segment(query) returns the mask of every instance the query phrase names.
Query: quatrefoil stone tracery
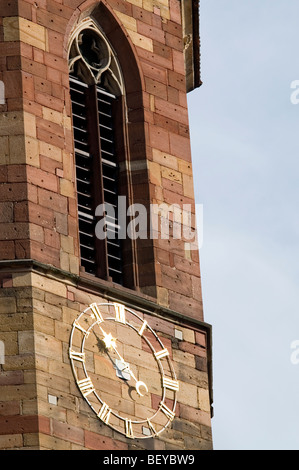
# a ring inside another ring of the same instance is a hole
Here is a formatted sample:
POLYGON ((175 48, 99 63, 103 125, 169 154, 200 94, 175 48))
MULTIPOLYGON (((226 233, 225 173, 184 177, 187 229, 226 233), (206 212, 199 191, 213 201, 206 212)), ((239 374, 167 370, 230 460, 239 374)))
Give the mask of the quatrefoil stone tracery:
POLYGON ((70 73, 77 75, 79 79, 88 84, 96 84, 104 87, 117 95, 123 94, 123 82, 118 62, 111 46, 105 36, 93 21, 89 20, 81 24, 72 35, 69 50, 69 65, 70 73))

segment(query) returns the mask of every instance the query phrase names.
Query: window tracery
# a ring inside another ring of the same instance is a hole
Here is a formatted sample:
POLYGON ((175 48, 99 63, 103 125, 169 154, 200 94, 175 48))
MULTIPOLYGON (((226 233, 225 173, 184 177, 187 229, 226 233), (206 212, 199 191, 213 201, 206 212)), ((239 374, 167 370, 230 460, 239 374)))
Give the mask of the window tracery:
POLYGON ((124 86, 120 67, 116 56, 104 34, 92 19, 84 20, 71 36, 69 51, 70 92, 72 105, 73 131, 75 156, 80 249, 81 267, 86 273, 120 284, 124 283, 122 244, 119 234, 122 228, 119 224, 118 212, 119 184, 119 148, 124 148, 123 144, 119 145, 117 139, 122 141, 123 123, 120 117, 124 115, 124 86), (96 237, 96 227, 98 222, 97 208, 106 204, 115 208, 114 216, 104 215, 104 220, 107 236, 103 238, 96 237))
POLYGON ((69 53, 69 69, 71 75, 75 74, 78 78, 89 85, 94 84, 101 86, 117 96, 124 94, 124 88, 122 76, 119 64, 115 54, 105 36, 93 20, 86 20, 76 29, 71 38, 69 53))

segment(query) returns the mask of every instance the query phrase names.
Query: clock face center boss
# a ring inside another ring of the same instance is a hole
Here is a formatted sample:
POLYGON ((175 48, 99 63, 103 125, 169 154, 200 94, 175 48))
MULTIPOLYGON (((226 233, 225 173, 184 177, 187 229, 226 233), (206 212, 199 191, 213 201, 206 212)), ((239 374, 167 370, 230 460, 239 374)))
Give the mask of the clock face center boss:
POLYGON ((179 386, 169 353, 159 337, 146 321, 135 312, 118 303, 93 303, 80 313, 73 323, 70 338, 69 355, 75 380, 82 395, 99 420, 129 438, 145 439, 157 436, 169 425, 174 418, 179 386))

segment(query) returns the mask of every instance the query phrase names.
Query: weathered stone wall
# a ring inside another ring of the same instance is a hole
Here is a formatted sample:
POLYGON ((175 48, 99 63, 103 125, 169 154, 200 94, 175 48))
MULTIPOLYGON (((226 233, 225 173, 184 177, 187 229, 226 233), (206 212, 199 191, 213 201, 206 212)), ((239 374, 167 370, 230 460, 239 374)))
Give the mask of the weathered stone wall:
MULTIPOLYGON (((212 445, 211 436, 210 393, 209 385, 210 377, 208 352, 209 333, 203 325, 174 316, 163 317, 160 311, 153 315, 150 306, 144 308, 148 299, 142 296, 129 302, 142 307, 135 309, 155 330, 169 351, 180 386, 176 411, 176 417, 169 427, 157 438, 142 441, 128 439, 102 423, 82 399, 73 375, 68 354, 71 327, 80 312, 92 303, 106 302, 110 299, 97 294, 95 286, 79 287, 73 279, 62 279, 62 274, 20 267, 18 273, 6 274, 6 286, 0 289, 0 335, 6 346, 5 359, 0 376, 0 444, 1 448, 24 447, 47 449, 142 449, 210 449, 212 445), (181 331, 181 339, 176 339, 175 330, 181 331), (51 398, 55 397, 56 402, 52 405, 51 398)), ((109 400, 113 402, 122 399, 121 381, 109 372, 97 384, 97 392, 109 393, 109 400)), ((151 393, 141 405, 135 404, 133 400, 122 400, 122 412, 132 414, 135 406, 144 406, 144 413, 158 398, 151 393)), ((138 363, 142 365, 142 374, 147 383, 158 381, 159 377, 146 369, 146 354, 138 351, 138 363)), ((129 337, 119 339, 125 346, 125 357, 129 360, 135 357, 137 350, 129 337)))
MULTIPOLYGON (((81 19, 101 5, 114 22, 103 21, 104 30, 119 54, 130 47, 142 89, 134 90, 137 81, 127 82, 129 115, 128 132, 131 153, 134 202, 143 201, 145 186, 148 193, 147 203, 192 204, 194 217, 194 197, 187 106, 180 0, 109 0, 104 2, 75 0, 12 0, 0 6, 0 81, 4 84, 5 100, 0 102, 0 340, 5 344, 5 363, 0 365, 0 448, 69 449, 135 449, 147 446, 152 449, 211 449, 211 385, 209 328, 203 322, 201 287, 198 251, 190 249, 183 239, 153 240, 151 246, 142 241, 138 246, 139 266, 139 291, 123 289, 104 281, 87 279, 80 270, 74 163, 67 55, 68 38, 72 30, 81 19), (71 326, 78 313, 92 302, 99 302, 104 298, 112 298, 135 307, 163 337, 171 353, 180 384, 176 417, 171 426, 157 439, 138 442, 123 437, 100 422, 83 401, 74 381, 67 352, 71 326), (175 327, 182 331, 184 339, 178 340, 174 334, 175 327)), ((122 57, 124 74, 129 77, 132 61, 126 66, 126 57, 122 57)))
MULTIPOLYGON (((59 1, 52 0, 32 2, 14 0, 2 9, 0 79, 4 82, 6 104, 0 106, 0 162, 0 202, 5 221, 0 230, 0 251, 2 259, 25 258, 36 259, 76 274, 79 273, 78 233, 68 74, 67 47, 70 31, 81 18, 80 14, 86 10, 90 12, 101 2, 59 1)), ((145 184, 149 191, 149 204, 191 204, 194 224, 194 194, 189 134, 180 4, 179 0, 155 1, 150 0, 118 1, 109 0, 105 5, 118 21, 119 29, 131 44, 141 78, 142 88, 133 93, 128 83, 128 106, 135 111, 129 117, 129 131, 134 198, 134 202, 143 201, 145 184), (142 113, 135 109, 137 94, 142 96, 142 113), (140 146, 141 138, 146 142, 140 146), (140 172, 143 163, 146 167, 140 172)), ((158 302, 197 318, 203 318, 198 253, 181 239, 164 240, 159 236, 149 248, 145 242, 139 242, 139 284, 142 291, 157 298, 158 302)))

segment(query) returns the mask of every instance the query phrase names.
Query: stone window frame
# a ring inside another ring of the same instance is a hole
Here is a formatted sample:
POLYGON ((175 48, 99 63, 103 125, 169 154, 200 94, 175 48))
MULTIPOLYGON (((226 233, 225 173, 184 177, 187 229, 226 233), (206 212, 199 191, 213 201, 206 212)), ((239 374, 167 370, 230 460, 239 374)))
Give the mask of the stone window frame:
MULTIPOLYGON (((127 108, 125 100, 126 96, 124 82, 117 57, 104 33, 96 22, 91 18, 86 18, 79 24, 70 37, 68 53, 70 80, 71 82, 73 73, 80 83, 86 86, 84 91, 86 100, 84 104, 86 112, 86 131, 89 136, 90 159, 93 161, 90 173, 90 183, 92 200, 90 209, 93 209, 93 217, 92 228, 90 224, 82 235, 82 213, 78 210, 79 236, 81 271, 86 272, 100 278, 128 287, 135 288, 132 257, 133 246, 128 240, 115 241, 119 246, 115 247, 113 242, 93 236, 91 245, 88 254, 93 253, 93 258, 90 262, 85 259, 86 248, 87 230, 95 231, 97 220, 95 216, 97 207, 107 202, 105 196, 105 181, 104 168, 108 168, 104 163, 101 131, 100 114, 98 94, 111 100, 112 117, 110 121, 115 135, 112 139, 111 145, 115 146, 116 155, 123 154, 123 160, 127 161, 128 157, 125 142, 125 124, 127 120, 127 108), (119 146, 119 141, 123 142, 119 146)), ((122 171, 122 183, 120 183, 116 174, 114 180, 117 187, 117 195, 128 195, 127 187, 128 185, 126 171, 122 171)), ((80 179, 78 172, 79 165, 76 164, 77 170, 76 182, 78 199, 78 209, 80 208, 80 192, 78 188, 80 179)), ((73 125, 74 142, 76 142, 76 129, 73 125)), ((78 150, 75 143, 75 154, 78 161, 78 150)), ((118 173, 121 159, 117 158, 118 173)), ((118 220, 114 219, 115 225, 118 225, 118 220)), ((73 124, 76 117, 73 113, 73 124)))

